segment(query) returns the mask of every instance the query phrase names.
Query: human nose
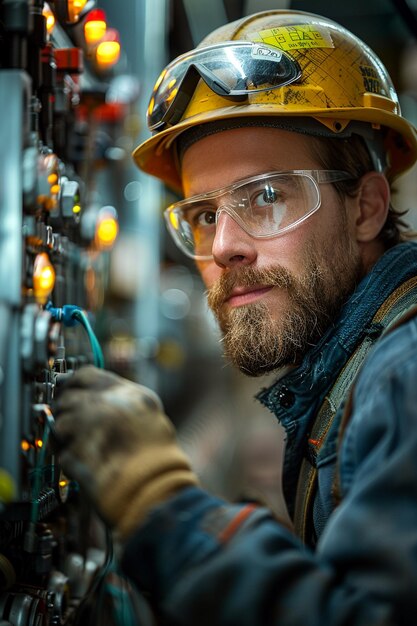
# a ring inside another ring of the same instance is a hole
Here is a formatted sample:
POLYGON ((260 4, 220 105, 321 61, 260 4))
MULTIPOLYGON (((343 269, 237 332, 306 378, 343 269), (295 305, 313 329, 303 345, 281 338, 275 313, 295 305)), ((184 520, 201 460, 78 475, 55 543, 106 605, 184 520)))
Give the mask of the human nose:
POLYGON ((212 255, 217 265, 221 267, 230 267, 238 265, 248 265, 254 262, 257 256, 255 240, 247 233, 243 229, 230 214, 223 209, 219 209, 215 235, 212 248, 212 255))

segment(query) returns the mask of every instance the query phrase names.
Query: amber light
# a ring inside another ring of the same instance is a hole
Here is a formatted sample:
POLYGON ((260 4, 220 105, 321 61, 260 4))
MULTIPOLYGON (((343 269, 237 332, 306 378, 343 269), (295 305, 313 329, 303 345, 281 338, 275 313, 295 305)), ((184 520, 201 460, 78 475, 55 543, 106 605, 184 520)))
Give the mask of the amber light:
POLYGON ((97 247, 102 250, 111 248, 113 245, 117 237, 119 228, 116 210, 112 207, 104 207, 100 212, 97 220, 96 227, 95 239, 97 247))
POLYGON ((88 14, 85 20, 84 25, 84 34, 87 45, 93 45, 97 43, 102 40, 106 32, 107 25, 106 20, 106 15, 104 11, 100 9, 92 9, 88 14))
POLYGON ((70 23, 74 23, 78 21, 80 14, 84 8, 88 0, 67 0, 68 19, 70 23))
POLYGON ((41 253, 36 256, 34 263, 33 276, 33 288, 35 297, 38 303, 45 304, 55 285, 55 271, 46 253, 41 253))
POLYGON ((46 20, 46 24, 47 32, 49 35, 52 33, 55 26, 56 21, 55 16, 50 7, 47 3, 44 3, 44 7, 43 8, 42 13, 46 20))
POLYGON ((117 63, 120 57, 120 52, 121 50, 118 31, 115 29, 108 29, 103 37, 103 40, 98 45, 96 51, 96 63, 103 69, 108 69, 117 63))
POLYGON ((116 221, 111 218, 104 219, 99 225, 97 233, 100 243, 104 245, 112 245, 116 238, 118 231, 118 226, 116 221))

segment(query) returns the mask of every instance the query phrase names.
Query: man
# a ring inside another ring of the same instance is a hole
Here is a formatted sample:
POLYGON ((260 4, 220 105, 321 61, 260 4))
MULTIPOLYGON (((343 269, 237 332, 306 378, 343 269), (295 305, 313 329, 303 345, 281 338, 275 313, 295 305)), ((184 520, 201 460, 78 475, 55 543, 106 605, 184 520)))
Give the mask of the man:
POLYGON ((400 114, 395 91, 380 61, 363 43, 335 23, 311 14, 292 11, 270 11, 241 19, 214 32, 199 48, 171 63, 158 80, 149 108, 149 122, 154 135, 134 152, 138 165, 183 192, 185 199, 166 209, 167 224, 179 247, 196 261, 208 291, 208 299, 223 332, 226 354, 237 367, 252 376, 276 370, 278 382, 258 395, 287 429, 284 490, 293 526, 289 527, 257 504, 229 504, 201 490, 154 393, 110 374, 87 367, 74 375, 57 401, 58 432, 64 445, 60 462, 88 489, 100 513, 117 532, 124 545, 123 569, 145 593, 165 624, 370 626, 415 625, 417 610, 417 361, 417 248, 404 240, 402 221, 390 205, 390 184, 417 160, 416 132, 400 114))

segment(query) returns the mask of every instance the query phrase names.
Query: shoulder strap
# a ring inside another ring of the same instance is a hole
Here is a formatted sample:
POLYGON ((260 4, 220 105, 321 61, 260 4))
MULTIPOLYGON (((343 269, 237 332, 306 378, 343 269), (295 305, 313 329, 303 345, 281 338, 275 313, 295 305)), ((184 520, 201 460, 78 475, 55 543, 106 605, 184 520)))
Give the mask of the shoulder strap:
MULTIPOLYGON (((352 414, 353 406, 353 399, 355 387, 355 382, 350 388, 347 400, 343 411, 338 434, 338 448, 340 448, 341 443, 352 414)), ((397 318, 392 325, 389 326, 383 334, 384 336, 392 332, 409 321, 417 316, 417 304, 410 308, 402 315, 397 318)), ((336 506, 340 503, 342 498, 339 482, 339 472, 336 472, 333 488, 333 498, 336 506)))
MULTIPOLYGON (((380 307, 372 320, 371 328, 379 332, 369 332, 354 351, 339 374, 334 384, 324 399, 312 426, 307 443, 306 454, 302 462, 299 475, 295 505, 294 524, 295 532, 306 543, 311 543, 314 538, 313 511, 314 501, 317 489, 317 473, 316 460, 320 451, 325 443, 338 410, 344 400, 348 398, 345 411, 349 411, 350 399, 350 391, 368 352, 380 336, 385 335, 387 331, 395 328, 417 314, 416 298, 417 294, 417 277, 412 277, 393 292, 380 307)), ((342 417, 341 432, 345 429, 348 418, 342 417)))

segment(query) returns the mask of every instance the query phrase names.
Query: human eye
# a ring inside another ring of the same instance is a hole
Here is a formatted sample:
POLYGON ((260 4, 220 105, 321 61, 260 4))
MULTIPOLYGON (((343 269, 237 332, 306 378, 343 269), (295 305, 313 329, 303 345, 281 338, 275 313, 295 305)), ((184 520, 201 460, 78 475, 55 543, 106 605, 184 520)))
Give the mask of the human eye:
POLYGON ((217 208, 205 205, 204 206, 200 206, 190 209, 187 213, 187 220, 193 229, 196 228, 196 229, 208 227, 213 226, 216 222, 216 209, 217 208))
POLYGON ((251 204, 254 209, 261 209, 269 207, 272 205, 281 204, 285 203, 285 194, 284 190, 280 188, 269 183, 262 185, 262 187, 253 191, 251 204))

